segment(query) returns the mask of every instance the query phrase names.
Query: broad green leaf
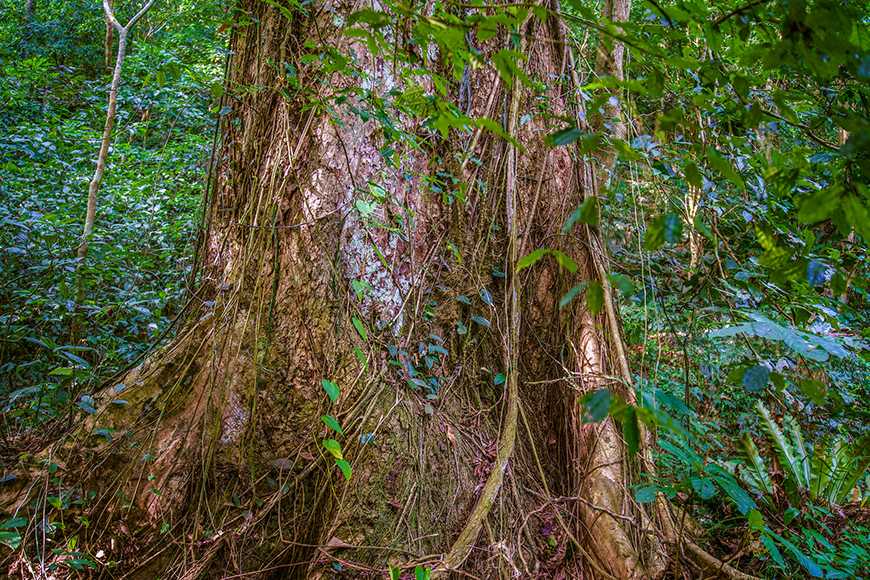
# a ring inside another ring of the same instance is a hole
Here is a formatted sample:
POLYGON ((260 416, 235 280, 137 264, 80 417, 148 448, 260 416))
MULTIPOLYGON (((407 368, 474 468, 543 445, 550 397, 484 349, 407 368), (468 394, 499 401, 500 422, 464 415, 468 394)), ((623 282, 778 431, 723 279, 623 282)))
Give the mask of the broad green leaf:
POLYGON ((362 322, 358 318, 352 317, 351 319, 355 328, 363 340, 366 341, 367 339, 366 332, 362 322))
POLYGON ((849 222, 856 232, 864 238, 865 242, 870 243, 870 216, 868 216, 868 211, 861 201, 857 196, 852 195, 845 198, 844 209, 849 222))
POLYGON ((778 540, 781 545, 787 548, 798 561, 807 571, 811 576, 820 578, 824 577, 824 573, 817 563, 798 549, 796 545, 783 537, 767 529, 766 533, 770 534, 774 539, 778 540))
POLYGON ((807 196, 802 196, 796 200, 798 208, 798 220, 802 222, 806 222, 810 223, 824 220, 830 217, 841 203, 841 198, 844 188, 840 185, 819 189, 807 196))
POLYGON ((559 146, 571 143, 587 134, 586 132, 576 127, 571 127, 557 131, 546 136, 544 142, 547 147, 559 146))
POLYGON ((693 476, 689 478, 693 488, 700 498, 705 500, 711 498, 716 492, 716 488, 711 478, 693 476))
POLYGON ((578 269, 576 263, 572 259, 561 252, 557 250, 551 250, 550 252, 553 254, 559 264, 567 269, 572 273, 576 273, 578 269))
POLYGON ((559 307, 563 308, 569 304, 582 290, 586 288, 589 282, 587 281, 573 287, 560 301, 559 307))
POLYGON ((764 529, 764 522, 763 517, 760 511, 756 509, 754 509, 749 512, 748 517, 748 524, 751 529, 759 530, 759 531, 764 529))
POLYGON ((620 274, 616 274, 614 275, 609 275, 607 278, 612 287, 618 288, 620 293, 624 296, 631 296, 635 291, 634 285, 631 279, 627 276, 620 274))
POLYGON ((627 143, 620 139, 615 138, 610 141, 612 145, 623 159, 625 159, 630 162, 638 161, 642 156, 627 143))
POLYGON ((329 415, 321 416, 323 422, 329 427, 338 432, 343 437, 343 432, 339 424, 335 418, 329 415))
POLYGON ((550 250, 544 249, 539 249, 534 251, 528 255, 519 260, 517 267, 517 273, 524 268, 532 265, 541 259, 545 254, 549 253, 550 250))
POLYGON ((665 215, 664 224, 664 235, 667 242, 672 243, 680 243, 682 240, 682 219, 678 214, 670 213, 665 215))
POLYGON ((770 375, 770 370, 766 367, 762 365, 758 365, 747 370, 742 377, 742 382, 745 388, 750 391, 756 391, 764 389, 767 386, 770 375))
POLYGON ((487 319, 480 316, 474 315, 476 316, 472 316, 472 320, 477 323, 488 328, 492 328, 490 323, 487 319))
POLYGON ((635 501, 639 503, 645 504, 654 502, 656 498, 656 494, 657 490, 655 487, 644 487, 637 490, 635 494, 635 501))
POLYGON ((558 250, 548 249, 539 249, 519 260, 517 268, 517 272, 539 261, 545 254, 552 254, 560 265, 565 267, 574 274, 577 270, 577 264, 570 258, 558 250))
POLYGON ((328 395, 334 404, 339 397, 340 393, 339 388, 337 384, 326 379, 322 379, 322 385, 328 395))
POLYGON ((718 171, 735 186, 741 189, 745 189, 745 185, 743 179, 734 169, 731 163, 725 158, 713 147, 707 147, 707 158, 711 166, 718 171))
POLYGON ((703 185, 703 180, 702 175, 696 164, 689 160, 684 167, 684 174, 686 182, 697 189, 701 189, 703 185))
POLYGON ((596 315, 604 308, 604 295, 602 285, 596 281, 589 281, 588 289, 586 295, 586 300, 587 306, 592 316, 596 315))
POLYGON ((741 488, 734 477, 716 465, 709 467, 709 473, 720 487, 722 488, 731 500, 735 502, 741 514, 746 514, 753 509, 757 509, 757 506, 750 496, 741 488))
POLYGON ((598 422, 604 419, 608 415, 613 398, 612 393, 604 388, 595 392, 587 394, 581 397, 580 402, 583 407, 583 421, 592 422, 598 422))
POLYGON ((795 352, 808 359, 821 362, 827 360, 830 354, 843 358, 849 354, 847 350, 831 339, 806 332, 794 330, 777 324, 761 316, 755 316, 757 321, 715 330, 708 333, 707 337, 714 338, 731 337, 741 333, 747 336, 756 336, 769 340, 780 341, 784 343, 795 352))
POLYGON ((664 228, 665 216, 660 216, 653 220, 647 227, 644 236, 644 242, 643 246, 646 251, 654 251, 659 249, 664 245, 666 240, 664 228))
POLYGON ((826 388, 823 382, 814 379, 804 378, 799 383, 800 390, 813 402, 820 405, 824 404, 826 399, 826 388))
POLYGON ((341 450, 341 445, 337 441, 333 439, 323 440, 323 444, 326 449, 337 459, 343 459, 342 451, 341 450))
POLYGON ((345 460, 340 458, 336 458, 335 461, 336 465, 340 468, 346 479, 349 483, 351 476, 351 467, 349 463, 345 460))

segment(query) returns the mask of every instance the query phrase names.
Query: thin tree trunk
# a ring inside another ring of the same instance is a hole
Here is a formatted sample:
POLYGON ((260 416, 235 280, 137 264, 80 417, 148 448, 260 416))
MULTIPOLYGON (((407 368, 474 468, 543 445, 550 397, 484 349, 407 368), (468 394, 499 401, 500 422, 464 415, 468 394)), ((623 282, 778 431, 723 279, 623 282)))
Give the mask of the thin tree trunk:
POLYGON ((29 25, 35 20, 36 8, 37 7, 36 0, 27 0, 25 7, 25 25, 29 25))
POLYGON ((91 238, 93 234, 99 190, 104 174, 110 145, 123 64, 126 54, 126 45, 129 32, 136 23, 152 7, 156 0, 149 0, 141 10, 124 27, 117 21, 109 4, 111 0, 103 0, 103 6, 107 21, 119 31, 118 51, 109 96, 106 118, 94 175, 89 184, 88 199, 83 234, 77 251, 76 282, 76 315, 73 319, 71 332, 70 345, 78 346, 81 338, 82 320, 82 312, 86 291, 86 284, 84 273, 91 238))
MULTIPOLYGON (((106 11, 104 9, 106 27, 105 31, 104 50, 104 66, 107 71, 113 68, 112 57, 113 37, 114 27, 106 11)), ((108 0, 109 11, 114 11, 114 0, 108 0)))

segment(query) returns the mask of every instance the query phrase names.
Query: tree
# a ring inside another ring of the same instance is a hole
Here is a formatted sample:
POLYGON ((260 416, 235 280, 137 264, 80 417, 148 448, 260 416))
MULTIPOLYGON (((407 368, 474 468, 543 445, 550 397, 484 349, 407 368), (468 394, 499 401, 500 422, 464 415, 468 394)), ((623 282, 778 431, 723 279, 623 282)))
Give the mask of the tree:
MULTIPOLYGON (((539 6, 492 11, 385 4, 383 10, 241 1, 235 9, 230 74, 220 108, 223 136, 198 254, 202 269, 186 328, 171 345, 96 397, 99 413, 86 418, 74 436, 43 454, 45 493, 31 505, 30 480, 4 491, 4 502, 32 515, 81 500, 82 542, 118 561, 131 577, 152 577, 163 567, 192 578, 204 574, 321 577, 323 561, 377 575, 394 566, 478 575, 547 574, 578 565, 591 578, 651 577, 664 568, 677 537, 667 503, 635 504, 630 485, 653 470, 622 347, 607 257, 597 231, 597 189, 614 157, 585 161, 599 139, 569 121, 587 116, 568 71, 570 50, 558 11, 539 6), (131 556, 140 542, 147 542, 147 556, 131 556), (176 553, 167 548, 170 537, 186 546, 176 553)), ((685 541, 686 554, 727 575, 741 576, 685 541)))
MULTIPOLYGON (((111 0, 104 0, 103 7, 107 24, 117 29, 119 34, 118 52, 111 82, 103 135, 94 174, 89 184, 87 208, 83 233, 77 252, 77 280, 76 301, 77 309, 80 310, 85 298, 85 284, 83 276, 91 237, 93 233, 99 190, 103 178, 108 157, 123 66, 126 54, 126 46, 128 34, 133 27, 151 8, 156 0, 148 0, 145 4, 128 22, 126 26, 121 25, 114 15, 111 0)), ((81 332, 81 316, 77 316, 72 325, 71 344, 78 345, 81 332)), ((106 50, 110 48, 111 40, 107 31, 106 50)))

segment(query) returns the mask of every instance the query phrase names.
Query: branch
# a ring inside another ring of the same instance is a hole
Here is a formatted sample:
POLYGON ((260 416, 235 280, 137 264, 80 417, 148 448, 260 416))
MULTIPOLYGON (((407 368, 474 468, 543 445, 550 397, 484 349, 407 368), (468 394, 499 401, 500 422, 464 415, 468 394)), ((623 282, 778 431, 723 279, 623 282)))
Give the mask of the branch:
POLYGON ((750 9, 756 5, 766 3, 770 0, 753 0, 748 4, 742 7, 734 9, 733 11, 721 17, 713 22, 713 26, 717 26, 723 22, 738 14, 750 9))
POLYGON ((150 10, 156 1, 157 0, 149 0, 141 10, 134 16, 129 21, 126 26, 122 26, 115 16, 113 11, 109 4, 108 0, 102 0, 103 8, 107 18, 113 27, 117 29, 119 33, 127 32, 150 10))

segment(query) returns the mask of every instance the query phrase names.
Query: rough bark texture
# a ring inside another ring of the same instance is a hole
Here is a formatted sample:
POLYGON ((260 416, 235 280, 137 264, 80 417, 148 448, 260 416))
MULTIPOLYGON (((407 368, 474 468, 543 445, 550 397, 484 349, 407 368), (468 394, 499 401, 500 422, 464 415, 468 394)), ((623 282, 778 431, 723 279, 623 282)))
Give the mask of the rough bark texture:
MULTIPOLYGON (((619 327, 612 307, 593 319, 579 298, 563 309, 558 302, 572 286, 609 273, 595 229, 577 225, 567 236, 560 229, 592 186, 590 165, 566 148, 545 148, 541 116, 519 123, 518 116, 540 109, 556 115, 572 112, 571 86, 558 84, 540 93, 500 79, 491 66, 472 72, 452 89, 474 116, 500 119, 524 149, 515 149, 489 131, 443 139, 406 113, 400 121, 417 144, 399 145, 393 166, 382 155, 387 126, 352 113, 373 103, 351 95, 345 105, 333 99, 338 92, 360 82, 377 97, 400 85, 394 63, 368 52, 365 44, 336 34, 351 5, 314 6, 289 18, 270 3, 241 0, 238 13, 247 15, 233 36, 231 76, 232 112, 226 115, 219 176, 209 211, 204 273, 189 326, 172 345, 100 396, 100 410, 70 440, 48 452, 65 473, 88 475, 62 483, 81 497, 97 492, 83 510, 92 523, 87 549, 109 553, 130 577, 329 577, 337 563, 357 577, 384 578, 389 564, 431 567, 458 577, 551 577, 570 567, 589 578, 635 578, 661 567, 660 548, 651 537, 630 534, 626 519, 648 530, 656 519, 631 503, 627 486, 640 460, 629 461, 614 421, 583 425, 579 394, 607 386, 632 399, 613 331, 619 327), (317 72, 300 60, 306 40, 316 39, 358 59, 363 79, 317 72), (539 248, 558 249, 578 262, 574 275, 549 257, 516 275, 516 258, 539 248), (348 482, 321 442, 336 438, 353 472, 348 482), (333 405, 321 381, 335 381, 341 394, 333 405), (471 537, 468 551, 451 561, 457 539, 471 537), (470 517, 483 511, 480 532, 465 530, 470 517), (341 423, 343 437, 325 427, 324 414, 341 423), (481 162, 458 160, 462 150, 481 162), (458 200, 458 182, 470 184, 458 200), (443 561, 466 571, 451 572, 443 561)), ((523 26, 529 78, 542 84, 569 77, 561 22, 531 18, 523 26)), ((7 506, 14 496, 25 512, 36 491, 23 476, 20 485, 2 498, 7 506)), ((443 54, 420 54, 430 69, 449 76, 443 54)), ((487 52, 504 45, 498 37, 479 47, 487 52)))

